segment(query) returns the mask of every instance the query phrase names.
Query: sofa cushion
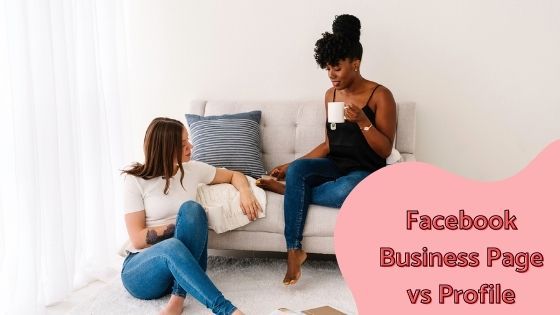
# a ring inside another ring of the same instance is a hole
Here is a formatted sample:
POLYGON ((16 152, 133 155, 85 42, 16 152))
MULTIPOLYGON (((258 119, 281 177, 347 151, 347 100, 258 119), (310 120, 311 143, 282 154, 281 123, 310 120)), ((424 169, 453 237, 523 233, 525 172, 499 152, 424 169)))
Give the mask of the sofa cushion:
POLYGON ((239 171, 246 175, 257 178, 266 173, 263 165, 262 158, 260 127, 261 111, 252 111, 252 112, 215 116, 204 116, 189 114, 185 115, 188 123, 191 141, 193 145, 192 154, 192 159, 204 162, 217 167, 224 167, 231 170, 239 171))
MULTIPOLYGON (((284 234, 284 213, 283 206, 284 196, 268 191, 266 193, 267 204, 266 211, 266 217, 255 221, 249 224, 236 229, 236 231, 255 231, 284 234)), ((335 208, 330 208, 312 204, 309 208, 304 229, 304 236, 332 237, 339 209, 335 208)))

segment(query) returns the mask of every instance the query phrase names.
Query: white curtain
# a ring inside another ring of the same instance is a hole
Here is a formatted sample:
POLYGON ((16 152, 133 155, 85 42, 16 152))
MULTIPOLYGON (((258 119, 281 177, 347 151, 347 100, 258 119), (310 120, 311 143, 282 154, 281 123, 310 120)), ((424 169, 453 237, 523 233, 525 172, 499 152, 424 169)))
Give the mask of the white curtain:
POLYGON ((119 210, 118 170, 123 164, 121 151, 120 108, 125 99, 123 91, 124 74, 124 28, 121 0, 0 0, 0 189, 0 313, 13 314, 35 314, 44 312, 44 307, 62 300, 74 289, 81 287, 96 279, 103 279, 115 270, 108 267, 114 264, 116 249, 122 225, 122 214, 119 210))

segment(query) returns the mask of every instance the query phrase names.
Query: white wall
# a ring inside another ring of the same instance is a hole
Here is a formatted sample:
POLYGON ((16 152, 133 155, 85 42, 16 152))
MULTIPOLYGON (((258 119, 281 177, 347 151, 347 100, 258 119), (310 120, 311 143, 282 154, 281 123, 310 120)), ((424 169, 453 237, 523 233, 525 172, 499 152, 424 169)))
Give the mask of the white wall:
POLYGON ((317 67, 313 58, 313 47, 322 32, 329 31, 335 14, 353 13, 362 20, 363 75, 390 88, 398 101, 415 101, 418 107, 417 158, 470 178, 486 180, 504 178, 515 174, 552 140, 560 138, 560 18, 560 3, 553 1, 449 1, 443 0, 407 1, 335 1, 331 0, 299 1, 236 1, 128 0, 125 6, 127 18, 130 106, 125 123, 127 142, 126 149, 131 160, 142 159, 142 139, 146 126, 154 116, 168 116, 183 120, 184 105, 194 98, 250 100, 291 99, 322 99, 325 90, 330 87, 326 72, 317 67))

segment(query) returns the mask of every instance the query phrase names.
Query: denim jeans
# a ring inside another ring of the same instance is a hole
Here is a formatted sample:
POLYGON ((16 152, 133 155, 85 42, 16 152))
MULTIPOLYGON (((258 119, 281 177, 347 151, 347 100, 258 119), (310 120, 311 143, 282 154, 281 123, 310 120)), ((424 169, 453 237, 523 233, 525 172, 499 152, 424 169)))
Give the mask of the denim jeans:
POLYGON ((303 238, 303 231, 306 219, 308 208, 311 203, 323 206, 337 208, 341 207, 344 201, 351 191, 356 185, 371 173, 367 171, 352 171, 346 174, 341 172, 333 161, 327 158, 314 158, 312 159, 301 159, 293 161, 289 166, 286 173, 286 181, 284 203, 284 209, 285 229, 284 233, 288 250, 302 248, 301 242, 303 238))
POLYGON ((154 299, 159 298, 169 293, 183 297, 188 293, 215 313, 228 315, 234 312, 236 308, 222 294, 215 286, 206 274, 208 226, 205 210, 199 204, 193 201, 187 201, 181 205, 177 218, 174 237, 162 241, 138 253, 132 253, 127 256, 123 264, 121 275, 124 286, 130 294, 139 299, 154 299))

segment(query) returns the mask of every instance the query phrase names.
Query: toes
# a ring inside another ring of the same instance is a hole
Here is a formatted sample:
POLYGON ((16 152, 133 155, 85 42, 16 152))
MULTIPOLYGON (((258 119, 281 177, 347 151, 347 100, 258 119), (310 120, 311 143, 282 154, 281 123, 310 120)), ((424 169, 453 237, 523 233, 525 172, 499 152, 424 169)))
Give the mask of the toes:
POLYGON ((286 285, 293 285, 297 283, 301 275, 301 272, 300 272, 295 276, 288 276, 287 274, 283 281, 283 284, 286 285))

